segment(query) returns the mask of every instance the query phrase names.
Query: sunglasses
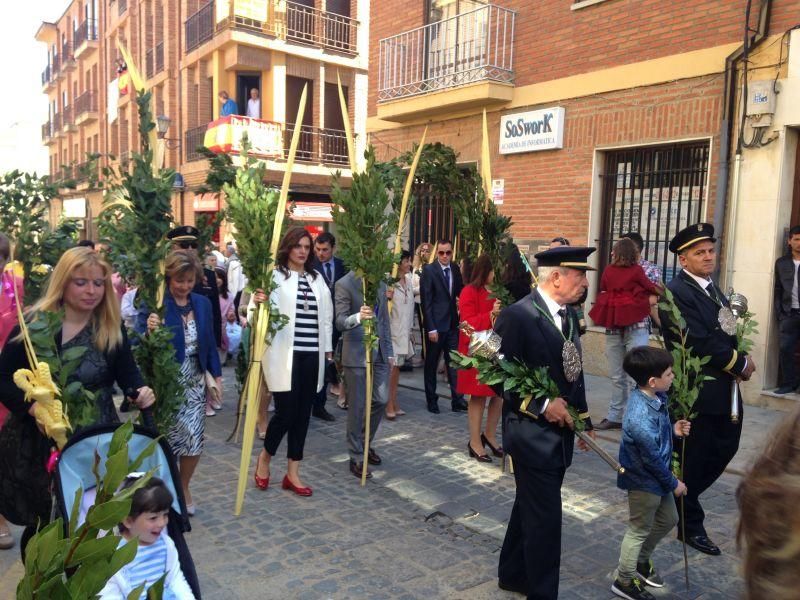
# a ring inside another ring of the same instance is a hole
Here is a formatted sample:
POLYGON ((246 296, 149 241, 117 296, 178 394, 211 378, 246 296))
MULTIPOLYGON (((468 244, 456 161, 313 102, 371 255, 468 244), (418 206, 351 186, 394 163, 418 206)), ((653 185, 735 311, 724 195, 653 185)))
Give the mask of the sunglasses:
POLYGON ((199 246, 197 242, 183 241, 178 243, 178 246, 182 249, 198 249, 199 246))
POLYGON ((445 251, 441 250, 437 252, 439 256, 447 256, 452 255, 452 250, 447 250, 445 251))

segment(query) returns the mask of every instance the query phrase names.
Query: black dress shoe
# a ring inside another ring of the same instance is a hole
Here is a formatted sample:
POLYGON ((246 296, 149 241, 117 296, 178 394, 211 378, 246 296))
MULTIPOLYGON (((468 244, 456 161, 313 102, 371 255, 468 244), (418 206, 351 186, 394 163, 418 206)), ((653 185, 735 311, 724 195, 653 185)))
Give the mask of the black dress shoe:
POLYGON ((440 410, 436 401, 430 402, 430 400, 427 404, 427 410, 432 413, 436 414, 440 414, 440 410))
POLYGON ((461 399, 456 399, 451 402, 451 407, 453 412, 466 412, 468 406, 465 400, 461 399))
MULTIPOLYGON (((353 460, 350 460, 349 467, 352 474, 358 478, 361 478, 362 474, 363 464, 362 462, 357 462, 353 460)), ((367 469, 366 478, 368 479, 372 478, 372 473, 367 469)))
MULTIPOLYGON (((687 536, 686 541, 687 545, 703 553, 714 556, 717 556, 721 554, 720 548, 713 543, 706 535, 699 535, 697 536, 687 536)), ((677 539, 681 540, 680 534, 677 539)))
POLYGON ((481 434, 481 440, 484 447, 488 446, 490 450, 495 457, 501 458, 504 456, 504 452, 501 446, 496 447, 491 444, 486 437, 485 434, 481 434))
POLYGON ((479 454, 473 450, 470 443, 468 441, 468 452, 470 457, 475 458, 479 462, 487 463, 491 463, 492 461, 491 457, 487 454, 479 454))
POLYGON ((335 417, 327 411, 324 407, 319 407, 321 408, 316 408, 312 410, 312 415, 317 418, 326 421, 331 422, 335 421, 335 417))
POLYGON ((502 581, 498 581, 498 587, 503 590, 517 593, 527 595, 527 591, 524 586, 510 583, 507 583, 502 581))
POLYGON ((368 451, 368 464, 377 466, 381 464, 382 460, 378 454, 371 448, 368 451))

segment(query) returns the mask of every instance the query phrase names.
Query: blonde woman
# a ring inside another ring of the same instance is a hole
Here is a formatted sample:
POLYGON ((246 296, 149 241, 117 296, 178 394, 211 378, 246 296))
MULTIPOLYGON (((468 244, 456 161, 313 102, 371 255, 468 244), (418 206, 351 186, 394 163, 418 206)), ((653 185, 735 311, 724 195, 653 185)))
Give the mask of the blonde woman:
POLYGON ((413 340, 416 345, 420 345, 422 361, 424 359, 426 348, 425 336, 423 334, 423 318, 421 306, 420 285, 420 280, 423 267, 429 263, 430 257, 432 250, 432 245, 428 242, 423 242, 418 245, 414 254, 411 272, 415 306, 415 312, 417 324, 414 330, 414 335, 413 340))
MULTIPOLYGON (((30 320, 36 320, 43 311, 64 312, 60 330, 54 335, 58 351, 62 355, 76 348, 85 348, 80 364, 68 377, 69 382, 80 382, 96 396, 94 408, 90 415, 76 409, 69 413, 73 428, 99 423, 115 423, 119 420, 112 398, 114 384, 124 391, 137 390, 139 395, 132 402, 140 408, 146 408, 154 402, 153 390, 145 386, 134 360, 120 316, 119 303, 112 286, 111 268, 99 254, 89 247, 77 247, 66 251, 54 268, 43 296, 30 310, 30 320)), ((0 499, 0 512, 15 522, 27 526, 20 543, 22 552, 39 524, 46 524, 50 517, 49 477, 44 469, 51 443, 39 432, 32 414, 33 406, 24 400, 23 393, 13 382, 13 374, 20 368, 30 369, 18 326, 12 330, 0 357, 0 399, 11 414, 3 429, 0 444, 0 472, 5 484, 0 499), (30 460, 24 477, 19 480, 7 476, 20 470, 20 464, 7 464, 19 458, 21 446, 25 448, 30 460)))

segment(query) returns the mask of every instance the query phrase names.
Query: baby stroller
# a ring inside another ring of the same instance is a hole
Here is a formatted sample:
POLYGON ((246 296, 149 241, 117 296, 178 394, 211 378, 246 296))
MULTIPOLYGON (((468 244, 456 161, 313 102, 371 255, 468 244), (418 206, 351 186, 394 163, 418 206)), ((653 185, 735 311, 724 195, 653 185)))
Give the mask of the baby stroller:
MULTIPOLYGON (((64 518, 65 529, 72 511, 76 492, 79 488, 84 492, 79 514, 84 517, 94 498, 95 477, 92 471, 95 449, 100 457, 100 477, 104 475, 104 468, 110 442, 117 424, 90 426, 75 433, 64 446, 53 477, 53 491, 55 498, 55 511, 64 518)), ((200 588, 194 564, 183 534, 191 530, 178 471, 169 444, 162 437, 155 452, 144 460, 140 470, 147 471, 156 468, 155 475, 163 480, 172 493, 174 500, 170 509, 167 533, 174 543, 178 552, 181 569, 196 598, 200 599, 200 588)), ((128 446, 130 458, 138 456, 157 436, 152 428, 136 425, 128 446)))

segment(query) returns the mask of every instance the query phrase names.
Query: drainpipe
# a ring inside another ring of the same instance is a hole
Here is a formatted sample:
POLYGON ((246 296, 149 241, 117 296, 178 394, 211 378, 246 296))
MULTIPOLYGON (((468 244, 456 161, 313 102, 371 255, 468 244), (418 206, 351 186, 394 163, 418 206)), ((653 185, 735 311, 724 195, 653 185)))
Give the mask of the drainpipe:
MULTIPOLYGON (((720 130, 720 160, 717 181, 713 224, 718 236, 717 246, 718 256, 721 245, 721 234, 724 230, 728 197, 730 176, 729 165, 731 149, 730 145, 733 125, 736 120, 734 116, 737 87, 736 82, 736 65, 742 56, 761 42, 767 36, 772 4, 772 0, 764 0, 760 8, 758 28, 754 35, 726 58, 723 109, 723 117, 720 130)), ((732 270, 730 264, 730 255, 735 236, 735 220, 731 218, 726 247, 726 269, 724 281, 720 282, 723 288, 729 283, 732 270)), ((734 170, 733 202, 732 215, 735 218, 735 209, 738 202, 738 179, 741 160, 741 136, 737 136, 737 146, 734 170)), ((720 265, 718 261, 716 274, 719 275, 720 265)), ((748 17, 750 1, 748 0, 748 17)))

